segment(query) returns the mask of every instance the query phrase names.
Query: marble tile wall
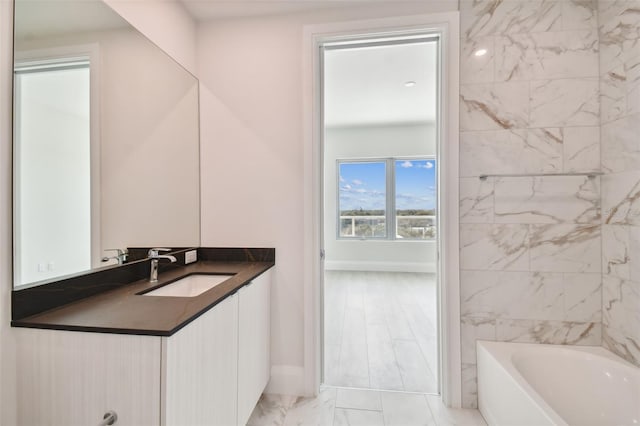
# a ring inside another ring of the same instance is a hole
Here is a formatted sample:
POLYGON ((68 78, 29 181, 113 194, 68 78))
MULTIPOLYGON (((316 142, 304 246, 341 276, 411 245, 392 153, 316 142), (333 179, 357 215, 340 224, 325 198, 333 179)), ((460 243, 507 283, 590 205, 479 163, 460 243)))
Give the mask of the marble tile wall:
POLYGON ((600 68, 601 130, 602 170, 606 173, 602 178, 602 256, 603 286, 602 303, 603 345, 629 361, 640 366, 640 135, 640 0, 628 1, 599 0, 598 6, 599 22, 600 68))
MULTIPOLYGON (((600 49, 597 0, 461 0, 461 113, 460 117, 461 225, 461 300, 463 405, 467 407, 477 407, 475 339, 561 344, 600 345, 602 333, 602 232, 601 187, 609 182, 585 177, 511 177, 479 179, 480 174, 584 172, 600 170, 600 49), (477 56, 479 49, 487 50, 485 55, 477 56)), ((626 218, 639 208, 640 196, 640 167, 634 184, 620 189, 605 202, 621 205, 615 217, 626 218)), ((625 304, 640 295, 626 276, 607 283, 605 289, 615 291, 619 282, 624 290, 625 304)), ((611 163, 630 163, 632 158, 612 154, 611 163)), ((622 128, 609 131, 633 133, 632 122, 622 128)), ((627 305, 619 305, 611 315, 621 315, 627 305)), ((621 100, 611 99, 613 115, 621 100)), ((617 258, 625 258, 618 248, 611 253, 617 258)), ((624 267, 616 263, 611 267, 620 270, 624 267)), ((615 74, 612 85, 618 84, 615 74)))

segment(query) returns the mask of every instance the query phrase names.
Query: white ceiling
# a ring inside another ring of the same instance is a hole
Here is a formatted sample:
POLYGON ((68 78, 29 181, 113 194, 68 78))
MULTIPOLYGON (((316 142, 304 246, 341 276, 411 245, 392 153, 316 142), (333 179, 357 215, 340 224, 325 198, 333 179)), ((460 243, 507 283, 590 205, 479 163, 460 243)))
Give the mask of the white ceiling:
POLYGON ((203 21, 219 19, 287 14, 324 9, 340 8, 356 6, 371 3, 382 3, 389 0, 276 0, 180 0, 184 5, 187 10, 196 21, 203 21))
POLYGON ((436 117, 436 69, 437 47, 435 42, 418 43, 362 48, 355 48, 325 51, 325 96, 324 101, 325 125, 329 127, 432 122, 436 117), (414 87, 405 87, 404 82, 413 81, 417 83, 414 87))
MULTIPOLYGON (((325 60, 325 125, 330 126, 352 126, 378 124, 390 124, 434 121, 436 112, 435 104, 436 78, 436 43, 414 43, 412 44, 327 50, 325 60), (418 84, 413 87, 404 87, 406 81, 414 81, 418 84)), ((103 30, 127 27, 127 22, 100 1, 90 0, 53 2, 49 0, 20 0, 16 6, 16 28, 20 29, 16 39, 28 39, 32 37, 99 29, 103 30)), ((331 0, 316 1, 296 0, 283 1, 263 0, 244 1, 236 0, 182 0, 194 15, 202 19, 229 14, 235 17, 260 14, 266 15, 340 7, 345 7, 372 1, 368 0, 351 1, 331 0)))
MULTIPOLYGON (((436 47, 434 43, 423 43, 384 47, 335 50, 328 52, 325 63, 325 125, 330 126, 345 126, 435 121, 436 61, 436 47), (404 87, 405 81, 417 81, 417 86, 410 88, 404 87)), ((255 17, 378 4, 400 3, 404 0, 189 0, 180 0, 195 20, 200 22, 218 19, 255 17)))
POLYGON ((20 0, 15 3, 15 27, 17 40, 27 40, 31 38, 38 38, 92 31, 110 30, 131 27, 128 23, 103 2, 98 0, 66 1, 36 0, 20 0))

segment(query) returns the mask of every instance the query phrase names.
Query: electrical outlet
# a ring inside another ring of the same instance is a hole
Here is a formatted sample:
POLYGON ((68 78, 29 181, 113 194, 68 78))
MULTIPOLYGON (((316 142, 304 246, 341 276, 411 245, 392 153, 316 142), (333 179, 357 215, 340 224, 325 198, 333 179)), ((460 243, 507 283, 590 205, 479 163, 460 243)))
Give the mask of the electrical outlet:
POLYGON ((185 264, 187 264, 192 263, 197 261, 197 250, 192 250, 185 253, 185 264))

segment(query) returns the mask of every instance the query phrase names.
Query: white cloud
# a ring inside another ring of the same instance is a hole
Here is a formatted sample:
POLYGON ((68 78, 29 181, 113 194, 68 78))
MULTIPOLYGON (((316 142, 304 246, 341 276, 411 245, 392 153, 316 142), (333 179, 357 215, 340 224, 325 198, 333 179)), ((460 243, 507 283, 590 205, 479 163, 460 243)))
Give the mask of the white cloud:
POLYGON ((354 187, 349 185, 341 185, 340 188, 340 210, 352 210, 357 209, 374 210, 384 209, 386 197, 384 192, 377 189, 367 189, 363 187, 354 187), (346 186, 351 188, 346 190, 346 186))
POLYGON ((413 167, 413 165, 411 161, 404 161, 401 165, 401 167, 405 168, 409 168, 413 167))
POLYGON ((351 190, 352 189, 351 185, 347 184, 342 187, 347 190, 351 190))
POLYGON ((352 184, 357 185, 362 185, 364 184, 361 180, 355 179, 353 181, 352 179, 352 184))
POLYGON ((345 182, 344 178, 341 176, 339 176, 340 183, 341 182, 345 182))
POLYGON ((429 169, 433 168, 434 166, 432 162, 426 162, 426 165, 425 163, 424 168, 429 169))

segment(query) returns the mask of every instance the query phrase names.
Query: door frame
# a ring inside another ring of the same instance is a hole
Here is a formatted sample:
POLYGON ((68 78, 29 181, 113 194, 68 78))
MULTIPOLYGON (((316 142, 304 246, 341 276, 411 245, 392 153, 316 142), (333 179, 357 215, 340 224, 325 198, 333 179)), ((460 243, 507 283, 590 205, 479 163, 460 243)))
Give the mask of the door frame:
POLYGON ((438 228, 441 236, 438 240, 438 271, 440 378, 441 392, 444 403, 451 407, 461 407, 460 293, 459 272, 459 35, 459 11, 443 13, 304 26, 303 39, 303 68, 304 220, 304 393, 308 396, 317 395, 321 384, 322 288, 323 261, 320 255, 323 247, 322 212, 323 123, 321 97, 321 65, 320 45, 329 41, 404 35, 429 32, 440 35, 441 51, 440 65, 441 79, 439 138, 438 146, 439 170, 439 194, 438 228))

